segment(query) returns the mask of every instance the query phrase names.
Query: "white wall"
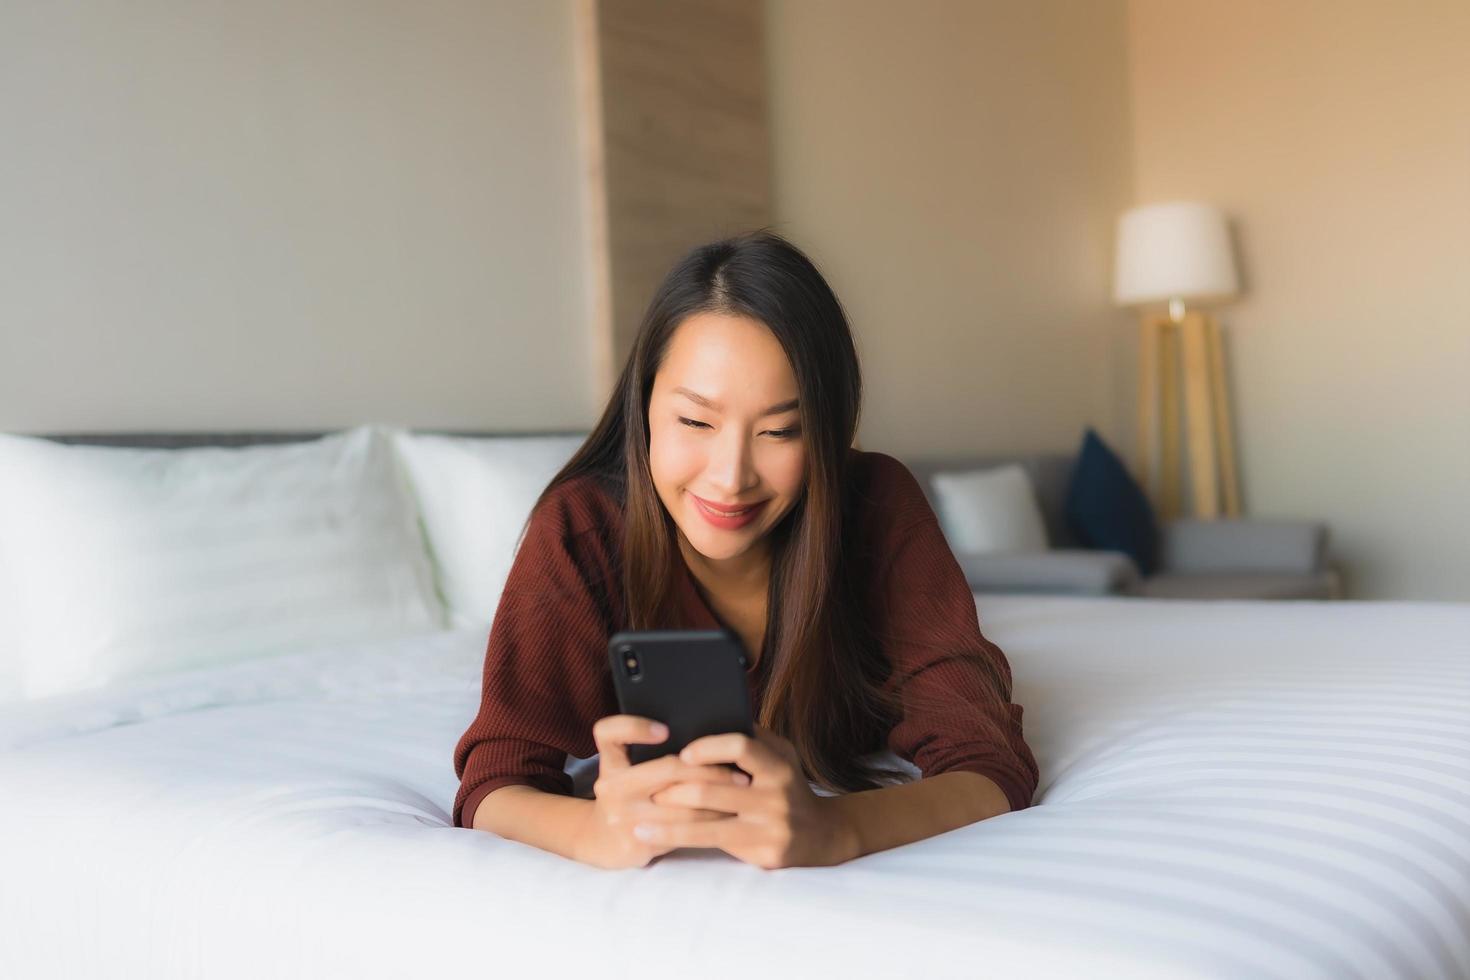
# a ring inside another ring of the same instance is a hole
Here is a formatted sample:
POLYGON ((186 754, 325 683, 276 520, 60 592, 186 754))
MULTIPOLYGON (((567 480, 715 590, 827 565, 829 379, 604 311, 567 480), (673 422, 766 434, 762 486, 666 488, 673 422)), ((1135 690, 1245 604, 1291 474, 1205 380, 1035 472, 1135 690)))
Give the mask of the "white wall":
POLYGON ((580 220, 570 0, 231 3, 8 0, 0 12, 0 431, 38 431, 329 427, 373 420, 451 427, 552 428, 586 424, 593 410, 580 220))
POLYGON ((1470 600, 1470 183, 1470 4, 1460 0, 1416 0, 1406 3, 1323 0, 1132 0, 1130 30, 1137 196, 1140 202, 1183 197, 1214 201, 1234 218, 1247 278, 1243 298, 1219 312, 1231 370, 1245 504, 1249 513, 1318 516, 1329 523, 1352 597, 1470 600))

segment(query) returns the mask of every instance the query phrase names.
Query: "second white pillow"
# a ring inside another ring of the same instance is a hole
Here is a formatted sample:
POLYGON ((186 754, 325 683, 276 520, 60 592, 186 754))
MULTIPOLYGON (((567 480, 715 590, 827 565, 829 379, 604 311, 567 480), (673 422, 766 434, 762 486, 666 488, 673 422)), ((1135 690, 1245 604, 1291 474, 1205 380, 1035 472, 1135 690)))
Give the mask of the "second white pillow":
POLYGON ((991 469, 933 475, 932 482, 938 501, 939 516, 946 536, 955 551, 971 553, 1044 551, 1048 546, 1045 526, 1029 476, 1020 464, 1009 464, 991 469))
POLYGON ((441 592, 449 611, 452 626, 467 628, 489 627, 514 558, 519 536, 538 496, 586 438, 580 435, 477 437, 422 434, 396 429, 393 439, 416 497, 441 592))

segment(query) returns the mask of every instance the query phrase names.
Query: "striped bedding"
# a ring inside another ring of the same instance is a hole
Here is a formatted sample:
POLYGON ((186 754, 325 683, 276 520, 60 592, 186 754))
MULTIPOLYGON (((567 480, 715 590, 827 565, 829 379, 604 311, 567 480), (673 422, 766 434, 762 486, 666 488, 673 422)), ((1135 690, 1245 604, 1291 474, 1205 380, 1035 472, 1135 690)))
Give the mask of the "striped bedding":
POLYGON ((462 630, 314 650, 9 709, 0 718, 0 977, 393 977, 460 974, 672 977, 889 976, 1421 978, 1470 976, 1470 605, 1418 603, 1265 603, 976 596, 983 628, 1009 654, 1043 780, 1034 807, 833 868, 760 872, 716 852, 679 852, 642 871, 601 872, 447 822, 455 785, 449 751, 474 711, 484 635, 462 630))

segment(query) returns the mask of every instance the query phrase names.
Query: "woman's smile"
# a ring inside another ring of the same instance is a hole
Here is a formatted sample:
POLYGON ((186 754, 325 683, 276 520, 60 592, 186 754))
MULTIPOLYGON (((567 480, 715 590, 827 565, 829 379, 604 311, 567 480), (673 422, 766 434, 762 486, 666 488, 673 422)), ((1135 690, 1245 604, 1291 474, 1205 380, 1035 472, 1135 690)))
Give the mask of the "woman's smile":
POLYGON ((689 496, 695 501, 696 508, 709 524, 722 529, 733 530, 746 526, 757 518, 763 510, 769 499, 739 508, 721 507, 690 492, 689 496))

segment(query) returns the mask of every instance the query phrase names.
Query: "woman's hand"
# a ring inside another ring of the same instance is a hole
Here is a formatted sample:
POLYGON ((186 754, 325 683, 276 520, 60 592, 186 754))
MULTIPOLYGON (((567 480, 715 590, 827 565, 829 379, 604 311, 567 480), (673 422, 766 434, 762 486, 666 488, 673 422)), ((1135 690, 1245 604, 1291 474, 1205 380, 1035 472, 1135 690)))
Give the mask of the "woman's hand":
POLYGON ((738 734, 706 736, 689 743, 679 757, 687 763, 702 767, 715 763, 734 763, 753 776, 750 786, 729 785, 716 780, 684 781, 652 793, 653 802, 673 812, 733 814, 733 819, 693 821, 640 821, 634 832, 663 852, 679 847, 716 847, 739 859, 763 868, 840 864, 859 853, 855 830, 844 823, 831 799, 818 797, 811 791, 792 743, 759 725, 754 738, 738 734))
POLYGON ((638 824, 683 825, 731 820, 728 814, 696 808, 661 807, 650 799, 653 794, 675 784, 737 788, 749 783, 749 778, 717 765, 691 764, 672 754, 634 765, 629 764, 627 744, 658 744, 669 736, 665 725, 633 715, 612 715, 596 721, 592 731, 599 755, 599 773, 593 788, 595 797, 584 832, 579 838, 575 856, 579 860, 604 868, 640 867, 680 845, 665 846, 635 837, 633 830, 638 824))

